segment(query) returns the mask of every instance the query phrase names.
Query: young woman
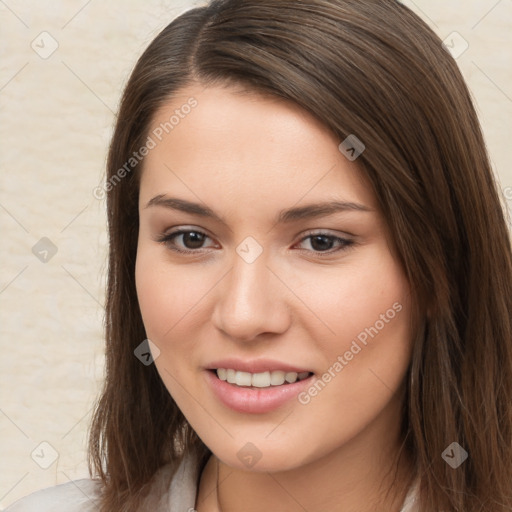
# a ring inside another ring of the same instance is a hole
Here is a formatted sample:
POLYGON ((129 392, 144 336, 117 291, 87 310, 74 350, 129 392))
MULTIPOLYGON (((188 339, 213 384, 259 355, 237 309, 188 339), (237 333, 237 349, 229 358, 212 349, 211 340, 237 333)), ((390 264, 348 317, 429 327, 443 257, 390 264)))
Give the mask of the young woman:
POLYGON ((106 337, 107 377, 90 432, 91 474, 97 478, 42 491, 20 501, 8 510, 227 512, 281 511, 386 512, 504 512, 512 509, 512 262, 509 235, 474 108, 458 67, 433 31, 401 3, 390 0, 214 0, 209 6, 188 11, 162 31, 139 60, 125 90, 110 150, 106 185, 110 241, 106 337))

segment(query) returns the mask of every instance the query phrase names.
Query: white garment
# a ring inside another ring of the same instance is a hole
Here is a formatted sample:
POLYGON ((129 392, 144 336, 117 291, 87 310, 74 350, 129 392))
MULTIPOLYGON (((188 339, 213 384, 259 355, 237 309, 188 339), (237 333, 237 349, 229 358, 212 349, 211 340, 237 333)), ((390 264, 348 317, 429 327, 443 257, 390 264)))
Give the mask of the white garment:
MULTIPOLYGON (((88 479, 81 479, 35 492, 19 500, 7 508, 5 512, 96 512, 98 508, 98 499, 101 489, 101 485, 99 481, 88 479)), ((197 493, 197 483, 199 474, 195 458, 188 456, 183 459, 172 480, 169 490, 156 507, 151 506, 151 512, 195 512, 195 505, 197 493)), ((416 502, 416 484, 409 491, 400 512, 413 512, 417 511, 416 502)))

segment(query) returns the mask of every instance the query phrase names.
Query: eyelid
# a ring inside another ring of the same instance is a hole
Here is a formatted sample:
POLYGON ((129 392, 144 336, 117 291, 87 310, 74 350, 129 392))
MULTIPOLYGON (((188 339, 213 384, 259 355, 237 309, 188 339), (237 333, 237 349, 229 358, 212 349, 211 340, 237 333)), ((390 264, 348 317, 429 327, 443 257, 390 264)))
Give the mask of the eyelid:
POLYGON ((331 236, 337 238, 353 239, 357 236, 348 232, 341 232, 333 230, 327 229, 317 228, 313 229, 307 230, 299 235, 301 237, 301 241, 305 237, 309 236, 322 235, 331 236))

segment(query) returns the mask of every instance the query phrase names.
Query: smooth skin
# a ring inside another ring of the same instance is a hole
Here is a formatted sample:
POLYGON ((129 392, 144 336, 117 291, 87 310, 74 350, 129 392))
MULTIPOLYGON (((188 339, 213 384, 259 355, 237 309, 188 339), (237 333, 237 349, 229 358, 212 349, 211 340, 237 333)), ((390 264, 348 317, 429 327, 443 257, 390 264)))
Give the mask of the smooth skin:
POLYGON ((155 363, 163 382, 195 431, 213 453, 202 474, 196 505, 197 512, 256 512, 272 510, 283 512, 351 512, 400 511, 412 471, 408 458, 401 459, 397 475, 398 487, 388 494, 394 475, 393 463, 401 443, 400 428, 405 376, 411 357, 412 340, 410 288, 390 242, 374 193, 356 161, 351 162, 337 149, 340 141, 312 115, 290 102, 232 87, 188 86, 157 112, 149 134, 192 97, 198 104, 151 150, 144 160, 139 199, 140 227, 136 268, 137 293, 147 335, 161 351, 155 363), (253 414, 236 412, 219 401, 204 377, 211 361, 229 357, 250 360, 269 358, 310 369, 318 379, 347 351, 360 333, 372 326, 397 302, 401 309, 307 405, 294 398, 272 412, 253 414), (280 211, 330 201, 352 203, 352 207, 333 213, 275 223, 280 211), (194 202, 213 211, 218 218, 182 211, 152 199, 158 196, 194 202), (235 249, 250 236, 264 251, 250 264, 235 249), (249 442, 256 446, 262 458, 250 469, 236 455, 249 442), (168 237, 182 228, 188 233, 168 237))

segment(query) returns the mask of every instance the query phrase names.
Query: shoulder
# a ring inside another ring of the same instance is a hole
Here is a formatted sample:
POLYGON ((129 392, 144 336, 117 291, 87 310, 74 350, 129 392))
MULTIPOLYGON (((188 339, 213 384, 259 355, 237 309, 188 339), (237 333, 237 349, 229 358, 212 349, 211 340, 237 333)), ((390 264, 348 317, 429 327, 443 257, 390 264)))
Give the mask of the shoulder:
MULTIPOLYGON (((169 464, 164 466, 155 474, 151 483, 151 488, 141 510, 150 510, 154 512, 182 512, 194 509, 197 493, 197 487, 199 475, 198 460, 191 454, 187 454, 176 468, 176 464, 169 464)), ((98 512, 102 488, 101 480, 83 479, 74 481, 37 491, 19 500, 7 508, 4 512, 98 512)))
POLYGON ((410 487, 400 512, 416 512, 418 509, 418 501, 419 483, 420 483, 417 477, 410 487))
POLYGON ((7 508, 5 512, 92 512, 96 512, 98 508, 98 500, 100 495, 101 485, 100 481, 88 479, 81 479, 41 490, 33 493, 19 500, 7 508))

